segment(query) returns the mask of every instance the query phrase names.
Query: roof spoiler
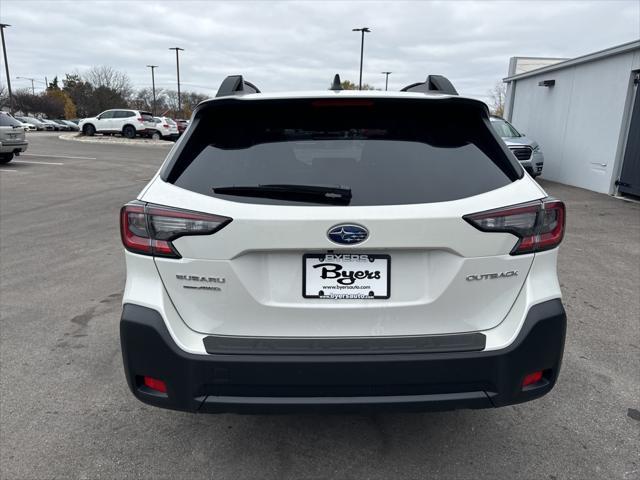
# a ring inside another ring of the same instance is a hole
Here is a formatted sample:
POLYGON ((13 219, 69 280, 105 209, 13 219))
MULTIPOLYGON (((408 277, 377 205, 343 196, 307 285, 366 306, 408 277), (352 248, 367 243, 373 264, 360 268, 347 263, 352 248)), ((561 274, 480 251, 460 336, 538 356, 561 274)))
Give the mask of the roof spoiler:
POLYGON ((232 75, 226 77, 221 84, 216 94, 216 97, 235 95, 241 95, 253 93, 261 93, 259 89, 253 84, 243 79, 243 75, 232 75))
POLYGON ((445 77, 441 75, 428 75, 426 81, 412 84, 401 89, 402 92, 420 92, 424 93, 435 92, 452 95, 458 95, 457 91, 451 82, 445 77))

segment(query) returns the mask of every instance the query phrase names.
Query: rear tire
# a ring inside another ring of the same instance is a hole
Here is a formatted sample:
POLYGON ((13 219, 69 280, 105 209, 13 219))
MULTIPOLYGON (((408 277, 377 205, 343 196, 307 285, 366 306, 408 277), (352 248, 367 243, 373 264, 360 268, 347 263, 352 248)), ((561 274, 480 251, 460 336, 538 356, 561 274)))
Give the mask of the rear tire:
POLYGON ((156 131, 152 133, 150 138, 153 140, 161 140, 162 136, 161 136, 160 132, 156 131))
POLYGON ((9 153, 5 154, 0 154, 0 164, 4 164, 8 163, 13 159, 14 155, 13 153, 9 153))
POLYGON ((94 136, 96 130, 94 126, 90 124, 86 124, 88 125, 84 125, 82 131, 84 135, 89 136, 94 136))
POLYGON ((122 133, 125 138, 130 139, 134 139, 136 135, 136 131, 134 127, 130 125, 126 125, 123 129, 122 133))

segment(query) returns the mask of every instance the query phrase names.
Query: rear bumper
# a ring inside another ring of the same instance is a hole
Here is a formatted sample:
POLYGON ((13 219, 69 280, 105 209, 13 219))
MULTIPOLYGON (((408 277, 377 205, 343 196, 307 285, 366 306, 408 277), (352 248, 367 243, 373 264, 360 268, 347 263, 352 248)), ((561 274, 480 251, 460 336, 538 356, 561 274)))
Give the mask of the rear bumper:
POLYGON ((399 409, 420 411, 496 407, 524 402, 541 397, 553 388, 559 372, 564 347, 566 317, 561 301, 557 299, 532 306, 515 341, 506 349, 491 351, 408 353, 303 354, 235 353, 196 355, 181 351, 173 341, 160 314, 153 309, 125 303, 120 326, 121 341, 125 372, 130 389, 139 400, 159 407, 194 412, 274 413, 304 411, 353 411, 399 409), (166 394, 153 391, 143 385, 142 376, 148 376, 165 381, 167 388, 166 394), (532 387, 521 388, 524 375, 544 369, 544 378, 532 387))
POLYGON ((28 142, 24 142, 6 143, 0 143, 0 153, 20 153, 26 151, 28 147, 28 142))

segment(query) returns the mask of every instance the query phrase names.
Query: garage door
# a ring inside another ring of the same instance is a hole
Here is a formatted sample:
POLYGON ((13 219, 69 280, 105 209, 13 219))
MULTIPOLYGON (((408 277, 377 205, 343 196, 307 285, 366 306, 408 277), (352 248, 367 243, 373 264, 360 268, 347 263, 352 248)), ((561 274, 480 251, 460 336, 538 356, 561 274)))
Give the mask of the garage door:
POLYGON ((640 73, 637 73, 634 83, 635 93, 635 97, 625 152, 622 170, 620 178, 617 183, 618 187, 620 193, 640 196, 640 92, 639 83, 640 73))

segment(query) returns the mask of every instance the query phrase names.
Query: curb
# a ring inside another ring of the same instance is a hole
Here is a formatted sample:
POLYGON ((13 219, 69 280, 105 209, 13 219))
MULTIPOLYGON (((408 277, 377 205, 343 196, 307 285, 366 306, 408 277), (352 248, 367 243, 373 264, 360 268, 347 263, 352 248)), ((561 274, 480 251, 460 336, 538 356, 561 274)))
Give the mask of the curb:
POLYGON ((121 145, 145 147, 171 147, 176 143, 167 141, 158 141, 147 139, 137 139, 133 140, 117 137, 119 138, 109 137, 86 137, 76 133, 58 135, 60 140, 77 142, 91 144, 121 145))

